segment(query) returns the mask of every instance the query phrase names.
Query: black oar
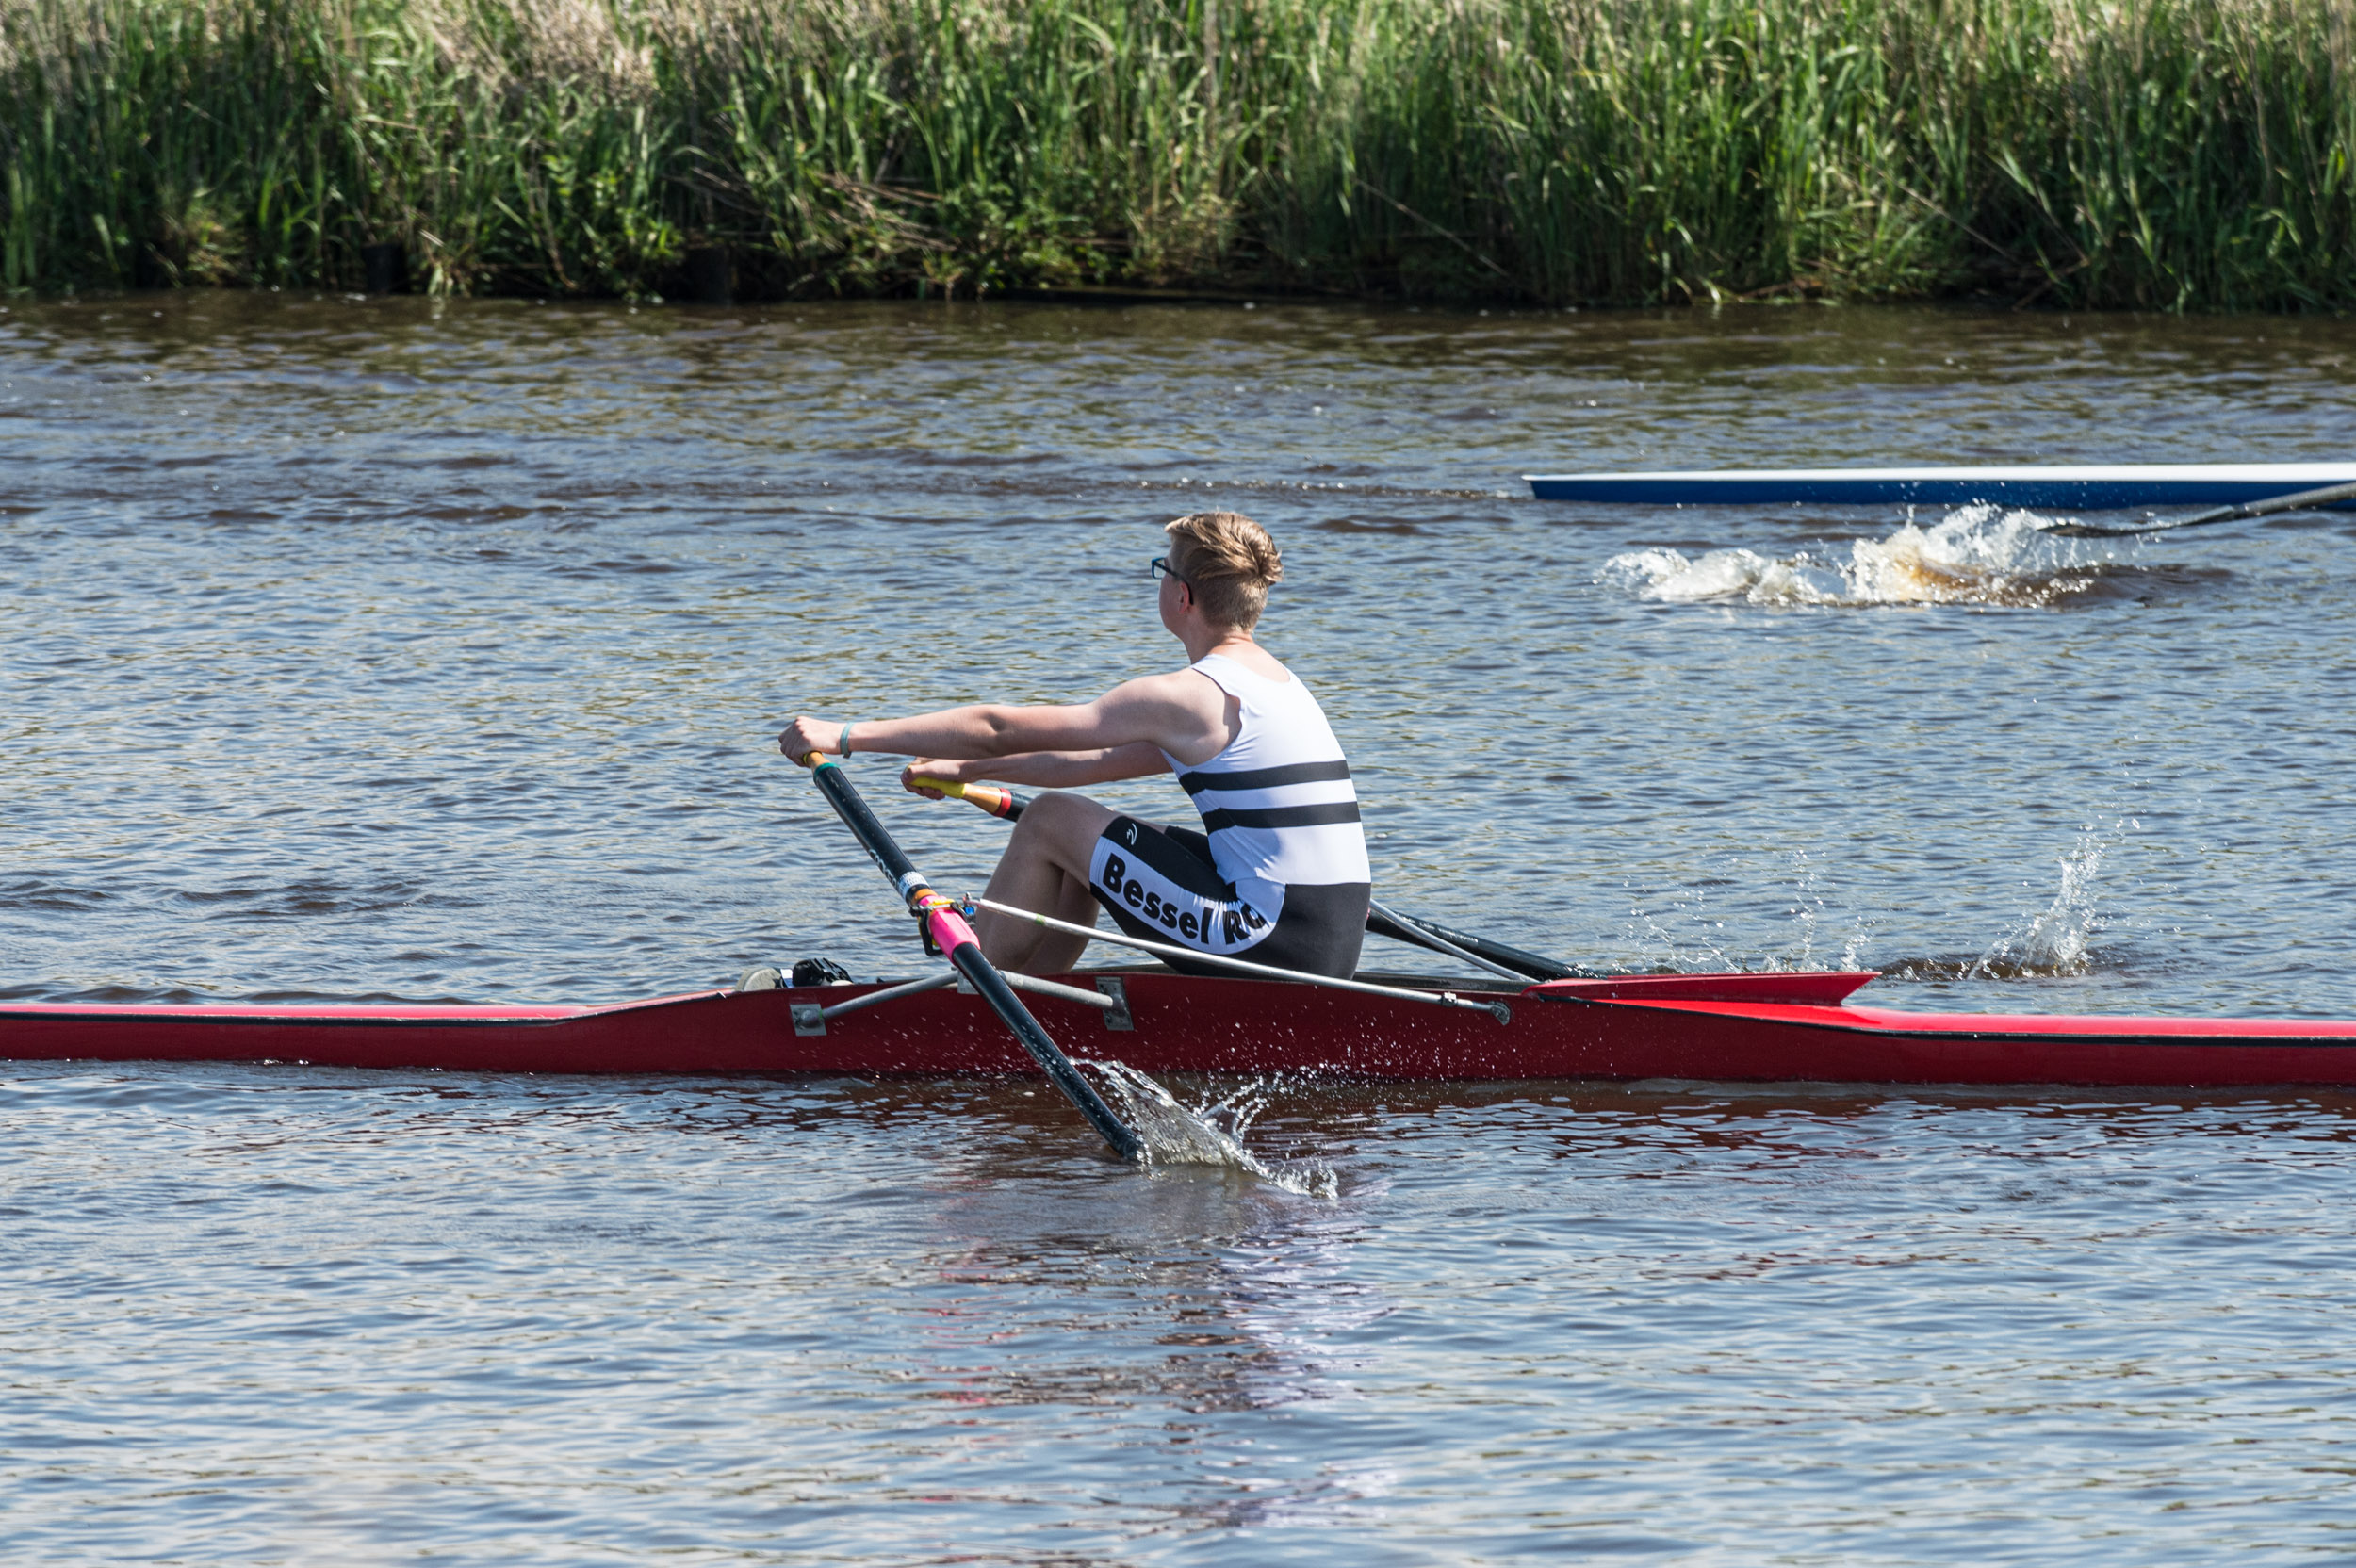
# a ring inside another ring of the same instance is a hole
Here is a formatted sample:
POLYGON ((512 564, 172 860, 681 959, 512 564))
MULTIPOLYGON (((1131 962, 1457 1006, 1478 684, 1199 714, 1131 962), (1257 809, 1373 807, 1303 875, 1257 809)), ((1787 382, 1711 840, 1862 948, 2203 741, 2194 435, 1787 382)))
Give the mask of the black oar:
MULTIPOLYGON (((1579 977, 1588 972, 1513 946, 1439 925, 1434 923, 1374 904, 1366 918, 1366 929, 1371 933, 1453 956, 1472 958, 1480 967, 1542 981, 1579 977)), ((961 784, 919 776, 914 784, 965 801, 1006 821, 1019 820, 1029 798, 997 785, 961 784)))
POLYGON ((804 760, 831 807, 894 886, 931 939, 1012 1032, 1016 1038, 1124 1161, 1140 1159, 1144 1147, 1042 1028, 983 953, 975 937, 951 899, 935 892, 860 797, 841 767, 832 759, 814 753, 804 760))
POLYGON ((2356 498, 2356 483, 2342 483, 2250 502, 2219 507, 2181 518, 2124 527, 2108 527, 2079 523, 2047 524, 2037 531, 2063 537, 2124 537, 2253 518, 2279 513, 2331 505, 2356 498))
POLYGON ((1510 971, 1515 975, 1543 981, 1588 976, 1591 972, 1513 946, 1449 928, 1417 916, 1409 915, 1378 904, 1371 906, 1366 925, 1368 932, 1432 951, 1475 958, 1493 970, 1510 971))

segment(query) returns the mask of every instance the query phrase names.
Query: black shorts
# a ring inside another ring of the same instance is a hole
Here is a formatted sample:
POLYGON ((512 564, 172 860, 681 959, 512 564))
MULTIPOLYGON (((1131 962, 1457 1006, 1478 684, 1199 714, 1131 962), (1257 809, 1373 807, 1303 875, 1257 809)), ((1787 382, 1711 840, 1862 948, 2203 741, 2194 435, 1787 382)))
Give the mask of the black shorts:
MULTIPOLYGON (((1193 950, 1345 979, 1356 972, 1371 892, 1368 884, 1289 885, 1274 920, 1252 906, 1218 871, 1204 834, 1116 816, 1091 855, 1091 890, 1125 933, 1193 950)), ((1172 958, 1170 966, 1186 972, 1211 974, 1230 972, 1172 958)))

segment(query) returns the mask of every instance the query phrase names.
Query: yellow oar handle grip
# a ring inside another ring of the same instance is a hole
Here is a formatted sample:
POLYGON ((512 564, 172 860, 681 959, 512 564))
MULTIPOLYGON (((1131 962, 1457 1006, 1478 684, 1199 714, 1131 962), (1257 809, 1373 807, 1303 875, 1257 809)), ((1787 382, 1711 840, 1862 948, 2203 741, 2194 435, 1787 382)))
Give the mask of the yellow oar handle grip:
POLYGON ((1010 790, 985 784, 969 785, 917 775, 908 781, 910 788, 934 790, 948 797, 962 800, 995 817, 1011 819, 1019 815, 1023 804, 1010 790))

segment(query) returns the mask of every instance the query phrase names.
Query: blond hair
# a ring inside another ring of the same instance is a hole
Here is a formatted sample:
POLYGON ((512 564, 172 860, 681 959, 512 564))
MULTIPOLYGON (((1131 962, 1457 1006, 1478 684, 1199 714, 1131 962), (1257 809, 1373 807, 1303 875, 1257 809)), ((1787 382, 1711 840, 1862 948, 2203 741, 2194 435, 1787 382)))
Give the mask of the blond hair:
POLYGON ((1249 632, 1264 612, 1268 586, 1282 578, 1281 553, 1265 530, 1249 518, 1228 511, 1186 514, 1164 525, 1171 541, 1170 563, 1176 574, 1189 584, 1207 620, 1249 632))

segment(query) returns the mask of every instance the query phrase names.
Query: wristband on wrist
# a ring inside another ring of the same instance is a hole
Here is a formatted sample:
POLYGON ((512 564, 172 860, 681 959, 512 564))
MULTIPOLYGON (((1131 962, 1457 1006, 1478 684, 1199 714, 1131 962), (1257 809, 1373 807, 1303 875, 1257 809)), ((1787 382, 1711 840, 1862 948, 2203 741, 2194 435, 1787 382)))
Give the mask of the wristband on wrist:
POLYGON ((853 727, 849 722, 842 725, 838 743, 838 753, 847 759, 851 754, 850 733, 853 727))

